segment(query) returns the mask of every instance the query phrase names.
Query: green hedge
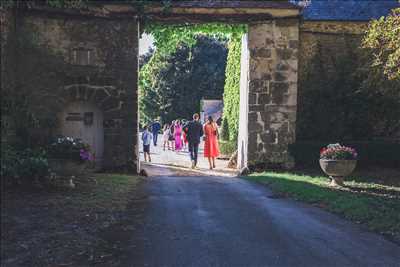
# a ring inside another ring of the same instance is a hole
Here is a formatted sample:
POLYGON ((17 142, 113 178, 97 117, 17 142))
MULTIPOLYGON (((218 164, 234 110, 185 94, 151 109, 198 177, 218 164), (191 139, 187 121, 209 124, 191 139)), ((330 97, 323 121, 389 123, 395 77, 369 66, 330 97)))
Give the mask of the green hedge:
POLYGON ((226 68, 225 73, 225 82, 223 100, 224 104, 223 115, 223 119, 228 123, 229 133, 229 141, 237 141, 239 122, 239 111, 240 89, 240 68, 241 46, 241 38, 232 38, 229 43, 228 49, 229 49, 226 68))
POLYGON ((236 151, 237 146, 237 142, 235 141, 226 141, 220 140, 219 142, 219 146, 221 154, 225 155, 230 156, 236 151))
MULTIPOLYGON (((380 141, 362 142, 356 141, 354 142, 343 142, 340 144, 355 148, 359 156, 358 164, 360 165, 367 166, 396 167, 400 166, 400 143, 396 142, 386 142, 380 141)), ((297 166, 316 167, 320 167, 318 162, 320 149, 330 143, 328 142, 299 142, 289 145, 289 151, 292 156, 294 156, 295 160, 297 166)))

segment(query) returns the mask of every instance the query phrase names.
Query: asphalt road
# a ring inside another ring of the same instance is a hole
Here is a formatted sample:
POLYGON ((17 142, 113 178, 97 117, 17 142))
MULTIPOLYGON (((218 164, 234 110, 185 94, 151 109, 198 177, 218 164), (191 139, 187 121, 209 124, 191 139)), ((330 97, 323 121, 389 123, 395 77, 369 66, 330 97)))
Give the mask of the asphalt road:
POLYGON ((147 197, 146 212, 142 226, 137 229, 137 234, 132 244, 132 251, 128 266, 291 266, 400 266, 400 246, 386 240, 382 237, 320 209, 286 199, 276 198, 266 187, 236 178, 208 177, 192 177, 150 177, 145 187, 147 197))

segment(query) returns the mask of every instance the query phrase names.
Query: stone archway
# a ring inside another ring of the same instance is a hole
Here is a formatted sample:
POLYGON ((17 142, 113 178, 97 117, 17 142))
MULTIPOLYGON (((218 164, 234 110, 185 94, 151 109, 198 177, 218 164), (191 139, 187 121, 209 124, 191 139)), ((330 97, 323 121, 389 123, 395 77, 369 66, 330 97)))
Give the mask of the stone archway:
POLYGON ((299 7, 284 1, 248 2, 241 1, 221 2, 210 2, 194 3, 189 1, 184 3, 174 3, 168 13, 164 13, 160 7, 151 7, 145 11, 151 20, 164 23, 204 23, 211 22, 244 23, 248 25, 248 32, 242 39, 241 75, 240 88, 240 116, 238 146, 238 168, 249 167, 267 167, 290 168, 294 167, 294 160, 288 150, 289 144, 294 143, 296 122, 297 100, 298 60, 299 36, 299 7))
POLYGON ((121 116, 124 94, 113 86, 102 86, 86 84, 72 84, 64 87, 62 96, 64 105, 58 115, 59 126, 58 133, 79 138, 91 145, 93 153, 95 153, 96 165, 98 169, 110 167, 115 165, 115 161, 122 160, 113 154, 116 149, 117 144, 108 141, 113 137, 112 133, 122 128, 121 122, 122 120, 121 116))
POLYGON ((139 172, 138 141, 138 52, 140 25, 143 20, 157 21, 163 23, 200 23, 219 22, 248 24, 247 47, 245 51, 246 66, 241 88, 241 115, 239 147, 243 152, 242 166, 277 165, 290 168, 294 163, 288 152, 288 145, 295 141, 295 131, 297 100, 297 75, 299 32, 299 8, 287 1, 278 0, 274 1, 191 1, 175 2, 167 9, 159 2, 153 2, 141 8, 131 4, 101 2, 102 4, 90 5, 84 10, 53 9, 45 6, 30 6, 16 14, 6 14, 7 20, 16 22, 8 25, 1 34, 4 40, 11 36, 24 36, 28 33, 35 33, 30 49, 26 50, 22 47, 10 46, 2 55, 17 56, 19 48, 24 54, 11 59, 3 69, 16 70, 12 75, 2 78, 2 83, 6 78, 19 83, 23 87, 58 98, 62 95, 68 103, 75 101, 93 101, 104 114, 104 167, 110 169, 119 169, 135 172, 139 172), (20 77, 33 84, 24 84, 20 77), (53 90, 53 88, 65 88, 65 90, 53 90), (20 66, 16 69, 12 64, 20 66), (24 71, 25 64, 28 69, 24 71))

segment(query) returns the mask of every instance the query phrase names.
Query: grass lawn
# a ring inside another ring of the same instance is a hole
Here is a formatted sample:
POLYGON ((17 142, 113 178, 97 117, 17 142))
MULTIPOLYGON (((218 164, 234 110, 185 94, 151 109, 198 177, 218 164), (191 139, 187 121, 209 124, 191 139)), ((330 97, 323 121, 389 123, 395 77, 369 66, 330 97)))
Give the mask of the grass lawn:
POLYGON ((277 172, 269 172, 255 173, 245 178, 268 185, 278 195, 290 197, 297 200, 307 202, 341 215, 355 222, 366 225, 369 229, 383 234, 400 242, 400 171, 390 170, 389 171, 364 173, 355 173, 354 176, 346 178, 345 187, 339 188, 332 188, 328 186, 330 181, 327 177, 317 173, 316 171, 276 173, 277 172), (376 178, 374 183, 373 177, 376 178))
POLYGON ((140 190, 142 178, 134 176, 111 174, 97 174, 75 180, 76 185, 75 189, 60 187, 44 190, 2 189, 1 227, 2 266, 86 266, 97 264, 104 266, 118 266, 128 252, 129 243, 144 211, 144 201, 140 190))

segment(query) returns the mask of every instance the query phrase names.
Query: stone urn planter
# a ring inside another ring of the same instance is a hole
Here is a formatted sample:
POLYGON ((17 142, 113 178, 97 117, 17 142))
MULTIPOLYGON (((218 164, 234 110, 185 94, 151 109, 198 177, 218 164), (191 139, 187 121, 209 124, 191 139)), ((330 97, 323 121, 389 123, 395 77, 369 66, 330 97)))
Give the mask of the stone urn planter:
POLYGON ((48 160, 50 171, 50 172, 54 173, 59 176, 69 177, 78 176, 82 175, 82 174, 86 173, 87 168, 87 164, 85 162, 81 162, 68 159, 50 159, 48 160))
POLYGON ((342 186, 344 185, 343 181, 344 177, 350 175, 354 170, 356 166, 357 162, 357 160, 332 160, 320 159, 319 161, 321 169, 331 178, 331 181, 330 186, 342 186))
POLYGON ((320 152, 320 159, 319 161, 321 169, 331 178, 330 186, 342 186, 344 185, 343 181, 344 177, 352 173, 356 167, 358 154, 354 148, 343 146, 338 143, 336 144, 330 144, 326 147, 322 148, 320 152))
POLYGON ((90 148, 88 144, 84 143, 81 139, 72 137, 62 136, 58 136, 49 146, 48 150, 49 160, 48 160, 50 171, 52 174, 52 176, 60 176, 73 178, 73 177, 82 175, 88 171, 90 164, 93 160, 93 158, 90 152, 90 148))

